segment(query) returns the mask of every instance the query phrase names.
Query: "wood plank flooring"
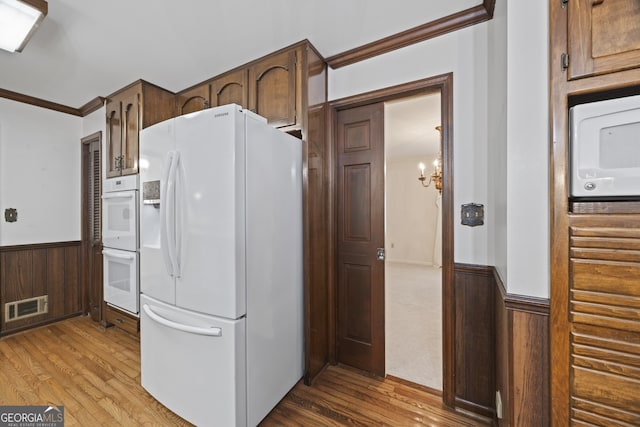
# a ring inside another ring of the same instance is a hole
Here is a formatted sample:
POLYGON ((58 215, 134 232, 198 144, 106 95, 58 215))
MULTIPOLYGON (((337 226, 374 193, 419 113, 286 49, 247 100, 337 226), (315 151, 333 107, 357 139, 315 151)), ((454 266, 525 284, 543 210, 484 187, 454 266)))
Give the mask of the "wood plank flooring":
MULTIPOLYGON (((139 343, 137 338, 115 328, 105 330, 87 317, 78 317, 0 339, 0 405, 65 405, 65 426, 135 426, 142 425, 165 426, 189 426, 189 424, 160 404, 140 386, 139 343)), ((343 425, 378 426, 479 426, 488 424, 452 412, 443 406, 440 397, 399 381, 372 378, 343 367, 330 366, 322 373, 311 388, 299 383, 262 422, 260 426, 334 426, 343 425)))

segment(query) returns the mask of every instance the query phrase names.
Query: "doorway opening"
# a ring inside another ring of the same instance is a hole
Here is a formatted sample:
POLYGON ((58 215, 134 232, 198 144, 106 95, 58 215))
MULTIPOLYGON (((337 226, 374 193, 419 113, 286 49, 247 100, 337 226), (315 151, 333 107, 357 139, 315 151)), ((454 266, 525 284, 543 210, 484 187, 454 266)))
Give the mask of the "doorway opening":
MULTIPOLYGON (((328 308, 330 358, 333 363, 343 363, 379 375, 407 376, 391 367, 387 373, 386 350, 394 346, 390 331, 385 331, 387 307, 391 300, 387 301, 385 278, 385 250, 390 251, 391 261, 395 255, 395 236, 385 237, 385 219, 384 144, 385 131, 384 108, 401 99, 409 100, 417 96, 435 95, 439 96, 439 113, 433 113, 440 118, 427 126, 441 125, 441 180, 442 184, 441 205, 441 244, 437 245, 433 239, 429 244, 442 249, 440 277, 441 281, 441 304, 435 301, 429 290, 423 290, 430 306, 441 306, 441 364, 427 356, 430 365, 436 366, 436 373, 429 376, 441 378, 441 385, 436 382, 430 383, 427 387, 441 390, 444 404, 455 408, 455 305, 453 263, 454 246, 453 201, 453 74, 449 73, 329 102, 332 128, 331 160, 334 173, 330 190, 334 204, 335 223, 329 223, 330 246, 335 256, 330 258, 331 290, 332 303, 328 308), (358 349, 351 345, 344 345, 348 341, 359 344, 358 349)), ((404 187, 415 185, 425 194, 419 179, 420 171, 414 162, 409 168, 409 180, 404 187)), ((433 326, 431 319, 416 325, 422 333, 433 326)), ((436 354, 440 352, 436 343, 427 339, 427 346, 436 354)), ((432 171, 425 157, 425 185, 432 171)), ((415 349, 408 352, 421 357, 423 350, 415 349)), ((402 363, 417 366, 417 360, 413 359, 402 363)), ((407 346, 415 338, 409 338, 399 345, 407 346)), ((401 327, 406 328, 413 325, 401 320, 401 327)), ((409 208, 403 205, 399 208, 406 212, 409 208)), ((410 381, 423 382, 410 376, 410 381)), ((400 308, 406 311, 406 301, 400 308)))
POLYGON ((387 374, 441 391, 442 385, 442 221, 441 213, 442 193, 436 187, 437 176, 442 173, 441 104, 440 91, 387 101, 384 105, 385 189, 385 328, 386 340, 385 357, 387 374), (418 180, 420 176, 426 177, 423 181, 418 180))

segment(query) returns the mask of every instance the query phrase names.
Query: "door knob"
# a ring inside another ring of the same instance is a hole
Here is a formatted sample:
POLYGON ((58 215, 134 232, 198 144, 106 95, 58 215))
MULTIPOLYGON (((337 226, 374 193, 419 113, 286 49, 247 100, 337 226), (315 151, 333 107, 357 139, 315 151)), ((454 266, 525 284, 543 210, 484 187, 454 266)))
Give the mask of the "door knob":
POLYGON ((377 248, 377 250, 376 254, 377 260, 385 260, 385 249, 383 248, 377 248))

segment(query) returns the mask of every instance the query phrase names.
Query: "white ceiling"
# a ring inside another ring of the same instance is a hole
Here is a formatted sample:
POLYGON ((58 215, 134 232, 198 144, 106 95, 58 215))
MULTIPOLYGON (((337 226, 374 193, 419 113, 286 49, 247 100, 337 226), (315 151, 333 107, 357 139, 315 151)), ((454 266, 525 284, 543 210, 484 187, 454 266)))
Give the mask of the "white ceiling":
POLYGON ((0 50, 0 88, 78 108, 97 96, 106 96, 134 81, 141 78, 172 91, 178 91, 218 74, 301 40, 308 39, 325 58, 450 14, 481 4, 481 0, 384 0, 245 0, 241 1, 199 0, 168 1, 164 0, 49 0, 49 14, 22 53, 10 53, 0 50))
POLYGON ((441 125, 441 97, 440 92, 426 95, 417 96, 391 101, 385 103, 385 157, 388 162, 415 159, 417 165, 419 161, 428 164, 436 157, 441 148, 440 134, 434 127, 441 125))

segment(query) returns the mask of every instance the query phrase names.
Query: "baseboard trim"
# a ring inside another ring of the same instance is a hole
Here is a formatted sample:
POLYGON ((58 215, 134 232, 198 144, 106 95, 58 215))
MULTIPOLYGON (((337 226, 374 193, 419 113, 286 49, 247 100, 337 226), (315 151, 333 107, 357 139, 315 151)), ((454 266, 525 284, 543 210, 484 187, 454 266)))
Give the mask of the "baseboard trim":
POLYGON ((468 416, 472 414, 474 418, 485 420, 493 420, 495 417, 495 412, 494 408, 484 406, 456 397, 455 402, 456 408, 455 406, 456 411, 464 414, 468 416))
POLYGON ((25 250, 32 250, 45 249, 56 248, 71 247, 80 246, 82 242, 80 241, 63 241, 59 242, 55 242, 39 243, 27 244, 4 246, 0 246, 0 252, 11 252, 25 250))
POLYGON ((386 263, 391 263, 402 264, 419 266, 434 267, 435 267, 433 263, 417 261, 406 260, 388 259, 387 258, 386 263))
POLYGON ((433 395, 441 397, 442 395, 442 391, 420 384, 401 378, 391 375, 386 375, 386 378, 393 381, 407 386, 418 390, 426 392, 433 395))

